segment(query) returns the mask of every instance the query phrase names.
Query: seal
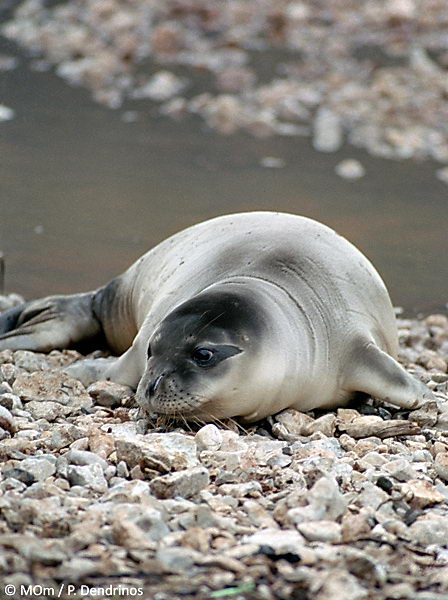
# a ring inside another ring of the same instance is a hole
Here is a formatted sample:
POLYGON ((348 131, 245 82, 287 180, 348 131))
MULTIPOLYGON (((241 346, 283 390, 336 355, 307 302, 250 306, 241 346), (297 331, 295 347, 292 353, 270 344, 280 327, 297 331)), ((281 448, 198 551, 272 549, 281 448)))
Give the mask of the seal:
POLYGON ((139 405, 147 412, 209 420, 238 416, 249 423, 290 407, 303 411, 345 405, 360 392, 410 410, 432 395, 425 385, 405 371, 396 360, 398 345, 394 313, 386 287, 374 267, 360 251, 330 228, 311 219, 286 213, 252 212, 218 217, 191 227, 168 238, 137 260, 125 273, 93 292, 66 296, 55 296, 29 302, 0 315, 0 349, 27 349, 38 351, 66 348, 103 334, 111 351, 120 356, 79 362, 72 370, 81 380, 103 378, 134 387, 139 405))

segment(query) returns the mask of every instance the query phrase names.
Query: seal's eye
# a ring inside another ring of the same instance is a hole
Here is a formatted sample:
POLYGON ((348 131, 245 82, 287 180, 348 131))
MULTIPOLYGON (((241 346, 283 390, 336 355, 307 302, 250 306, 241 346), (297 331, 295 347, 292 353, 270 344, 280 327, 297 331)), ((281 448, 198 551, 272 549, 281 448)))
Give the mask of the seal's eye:
POLYGON ((147 357, 148 359, 151 358, 152 354, 151 350, 151 346, 149 345, 148 344, 147 353, 147 357))
POLYGON ((203 347, 197 347, 192 353, 192 358, 198 366, 210 366, 213 361, 214 355, 215 357, 215 352, 211 349, 203 347))

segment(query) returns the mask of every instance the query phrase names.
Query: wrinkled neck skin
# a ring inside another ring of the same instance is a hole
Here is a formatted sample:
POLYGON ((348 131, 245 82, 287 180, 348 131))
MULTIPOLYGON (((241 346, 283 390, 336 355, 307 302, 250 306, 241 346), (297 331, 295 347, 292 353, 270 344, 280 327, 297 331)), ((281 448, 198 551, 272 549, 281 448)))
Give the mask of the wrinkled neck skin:
POLYGON ((307 396, 313 392, 309 379, 313 371, 311 362, 315 359, 314 336, 310 329, 309 320, 285 290, 270 282, 252 277, 239 277, 211 286, 207 290, 231 290, 241 294, 251 303, 258 322, 254 334, 256 338, 253 344, 249 343, 242 354, 235 358, 230 374, 219 382, 219 389, 209 391, 216 399, 202 408, 217 416, 238 416, 247 422, 258 420, 287 408, 302 398, 302 393, 307 396), (224 396, 224 402, 218 399, 224 396))

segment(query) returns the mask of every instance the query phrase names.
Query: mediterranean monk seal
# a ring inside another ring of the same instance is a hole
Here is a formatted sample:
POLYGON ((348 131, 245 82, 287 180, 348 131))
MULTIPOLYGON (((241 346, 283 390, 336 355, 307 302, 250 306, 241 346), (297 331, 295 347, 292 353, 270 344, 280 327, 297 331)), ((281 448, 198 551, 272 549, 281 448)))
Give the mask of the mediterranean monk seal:
POLYGON ((142 256, 123 274, 95 291, 67 296, 54 296, 23 304, 0 315, 0 349, 46 351, 65 348, 102 334, 118 358, 81 361, 73 370, 80 377, 103 378, 137 388, 137 402, 146 412, 205 419, 239 416, 249 423, 290 407, 303 411, 344 405, 360 391, 409 410, 416 407, 432 393, 395 361, 398 345, 394 313, 386 287, 369 260, 349 242, 328 227, 309 218, 282 213, 252 212, 216 217, 173 235, 142 256))

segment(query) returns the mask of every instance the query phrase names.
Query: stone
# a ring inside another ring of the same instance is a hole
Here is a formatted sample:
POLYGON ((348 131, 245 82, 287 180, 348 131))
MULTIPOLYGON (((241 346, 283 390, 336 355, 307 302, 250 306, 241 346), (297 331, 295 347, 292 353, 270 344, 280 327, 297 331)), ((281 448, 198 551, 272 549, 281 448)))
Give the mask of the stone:
POLYGON ((422 365, 428 370, 434 369, 443 373, 447 373, 447 361, 441 356, 436 352, 432 350, 425 350, 418 358, 418 364, 422 365))
POLYGON ((322 521, 303 522, 297 525, 298 530, 307 540, 312 541, 334 543, 338 543, 341 541, 342 531, 341 525, 333 521, 320 520, 322 521))
POLYGON ((439 411, 438 412, 437 402, 434 401, 427 402, 418 409, 409 413, 409 419, 416 422, 420 427, 432 427, 437 423, 439 411))
POLYGON ((199 451, 204 450, 208 450, 212 451, 219 450, 221 447, 223 439, 221 431, 213 424, 207 424, 198 431, 195 436, 195 440, 197 447, 199 451))
POLYGON ((356 578, 345 570, 344 569, 330 569, 320 580, 317 585, 318 589, 316 595, 314 596, 315 600, 327 600, 330 598, 344 598, 344 600, 362 600, 368 598, 369 592, 362 586, 358 582, 356 578))
POLYGON ((448 523, 446 518, 442 517, 430 517, 432 518, 417 519, 409 528, 410 539, 424 546, 432 545, 434 544, 446 547, 448 544, 448 523))
POLYGON ((420 480, 408 480, 403 486, 402 490, 408 492, 411 496, 409 502, 411 507, 421 509, 439 503, 445 502, 445 497, 429 482, 424 480, 420 480))
POLYGON ((103 470, 100 464, 94 462, 94 464, 83 466, 77 466, 69 465, 67 469, 67 478, 72 486, 82 486, 97 493, 103 493, 108 489, 108 485, 104 475, 103 470))
POLYGON ((341 524, 341 529, 342 541, 345 542, 350 543, 359 538, 364 538, 368 537, 373 526, 374 522, 364 511, 357 514, 348 513, 344 514, 341 524))
POLYGON ((157 561, 161 564, 164 570, 171 572, 182 572, 191 569, 196 562, 200 561, 201 557, 200 553, 190 548, 182 547, 160 547, 157 551, 155 556, 157 561))
POLYGON ((305 541, 303 537, 298 531, 290 529, 277 529, 265 528, 267 529, 262 529, 255 533, 250 535, 244 536, 242 540, 243 544, 255 545, 268 548, 272 554, 277 555, 291 554, 295 555, 299 554, 301 548, 304 544, 305 541))
POLYGON ((23 405, 19 397, 11 393, 7 392, 0 392, 0 405, 10 411, 14 411, 18 409, 20 410, 23 409, 23 405))
POLYGON ((287 433, 294 435, 305 435, 304 432, 307 426, 314 422, 313 418, 294 409, 287 409, 275 415, 274 418, 276 422, 282 424, 286 429, 287 433))
POLYGON ((0 122, 2 121, 6 121, 14 119, 15 115, 15 111, 13 109, 2 104, 0 104, 0 122))
POLYGON ((4 479, 12 478, 28 486, 35 482, 35 477, 31 471, 19 468, 18 466, 13 468, 4 470, 2 473, 4 479))
POLYGON ((7 431, 11 434, 15 433, 17 428, 16 427, 15 420, 13 416, 7 408, 0 404, 0 428, 1 428, 7 431))
POLYGON ((70 414, 70 409, 56 402, 50 401, 29 401, 26 405, 26 409, 35 420, 44 419, 49 422, 53 422, 70 414))
POLYGON ((417 479, 417 472, 411 465, 409 461, 403 458, 399 458, 386 462, 383 466, 384 470, 392 477, 399 481, 406 481, 412 479, 417 479))
POLYGON ((350 180, 357 180, 361 178, 365 175, 365 169, 359 161, 355 159, 345 159, 339 163, 335 168, 336 174, 345 179, 350 180))
POLYGON ((51 371, 39 372, 31 373, 22 373, 15 379, 12 387, 14 393, 18 395, 24 402, 37 401, 57 403, 66 408, 66 414, 72 414, 77 412, 81 408, 86 409, 92 406, 92 400, 85 390, 84 386, 78 381, 70 377, 61 371, 51 371))
POLYGON ((50 367, 49 366, 48 362, 43 355, 42 355, 25 350, 19 350, 14 352, 14 362, 16 367, 23 369, 29 372, 42 371, 48 371, 50 367))
POLYGON ((138 435, 127 438, 115 438, 115 444, 118 460, 124 460, 130 469, 138 465, 143 472, 147 470, 153 473, 168 473, 172 471, 178 471, 198 465, 197 448, 195 441, 189 437, 176 433, 159 434, 153 433, 146 436, 138 435))
POLYGON ((164 70, 156 73, 151 77, 147 83, 133 92, 132 96, 137 99, 146 98, 159 102, 165 101, 180 93, 184 88, 186 84, 185 80, 178 77, 169 71, 164 70))
POLYGON ((119 503, 114 506, 108 507, 108 517, 112 524, 112 534, 115 544, 122 545, 129 549, 148 549, 155 550, 157 546, 155 544, 171 533, 165 521, 167 517, 165 511, 154 508, 145 504, 125 503, 119 503))
POLYGON ((321 477, 312 487, 307 496, 308 506, 295 508, 290 509, 287 514, 288 520, 296 525, 306 521, 318 521, 325 520, 334 521, 343 515, 347 506, 347 501, 341 493, 338 485, 335 479, 331 477, 321 477))
POLYGON ((227 495, 239 498, 246 497, 244 496, 258 497, 261 495, 262 489, 261 484, 256 481, 250 481, 246 483, 236 484, 223 484, 218 488, 219 493, 223 495, 227 495))
POLYGON ((0 380, 9 385, 12 386, 16 378, 20 374, 20 369, 12 364, 6 363, 0 365, 0 380))
POLYGON ((27 458, 21 461, 18 466, 22 470, 29 474, 33 477, 35 481, 42 481, 46 479, 52 475, 56 472, 56 460, 54 460, 52 456, 48 458, 41 457, 27 458))
POLYGON ((329 108, 324 106, 321 106, 316 113, 313 125, 314 129, 313 134, 313 145, 316 150, 323 152, 335 152, 341 147, 343 140, 342 124, 339 115, 329 108))
POLYGON ((360 507, 372 509, 374 511, 378 510, 382 506, 388 506, 388 502, 390 497, 389 494, 381 489, 376 485, 368 481, 363 483, 362 488, 355 501, 355 504, 360 507))
POLYGON ((100 574, 99 566, 97 561, 85 558, 73 557, 64 562, 64 564, 59 567, 56 573, 57 579, 61 581, 74 582, 80 581, 91 575, 100 574))
POLYGON ((208 470, 202 467, 195 467, 182 471, 171 473, 154 478, 150 483, 151 492, 158 498, 172 498, 177 497, 190 498, 209 485, 210 481, 208 470))
POLYGON ((268 511, 264 508, 257 502, 253 500, 245 500, 243 504, 243 509, 247 514, 252 525, 264 529, 274 529, 278 527, 278 526, 274 518, 270 515, 268 511))
POLYGON ((88 394, 92 397, 96 405, 102 406, 110 408, 115 408, 120 406, 133 395, 133 393, 130 387, 109 381, 97 381, 89 386, 87 389, 88 394))
POLYGON ((92 452, 104 459, 108 459, 115 449, 115 442, 114 438, 106 433, 96 430, 94 430, 89 432, 88 442, 89 448, 92 452))
POLYGON ((335 415, 331 414, 326 414, 316 419, 304 426, 303 431, 303 435, 311 435, 317 432, 320 432, 329 437, 333 436, 336 428, 336 419, 335 415))
POLYGON ((99 464, 104 472, 108 467, 108 462, 104 459, 92 452, 80 450, 70 449, 64 456, 68 463, 75 465, 84 466, 88 465, 99 464))
POLYGON ((436 454, 434 461, 434 467, 438 475, 443 481, 448 482, 448 452, 440 452, 436 454))
POLYGON ((83 437, 84 436, 84 432, 74 425, 63 423, 65 424, 53 424, 51 432, 51 437, 46 442, 47 447, 52 450, 60 450, 67 447, 75 441, 83 437))

